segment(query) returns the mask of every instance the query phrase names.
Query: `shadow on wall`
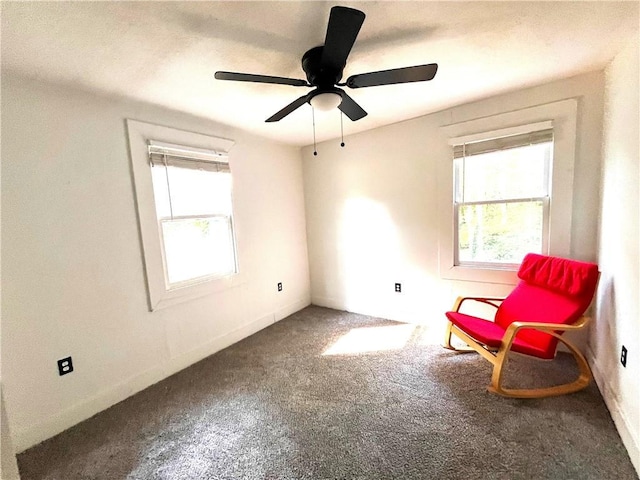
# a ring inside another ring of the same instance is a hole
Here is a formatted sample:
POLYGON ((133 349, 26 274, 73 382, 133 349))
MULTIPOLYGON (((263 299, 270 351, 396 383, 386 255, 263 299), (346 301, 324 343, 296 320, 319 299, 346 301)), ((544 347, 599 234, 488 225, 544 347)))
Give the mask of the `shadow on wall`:
MULTIPOLYGON (((615 353, 618 347, 616 341, 617 335, 615 318, 616 320, 615 282, 613 277, 601 274, 597 294, 595 313, 591 329, 591 335, 589 341, 589 347, 593 353, 595 358, 601 359, 605 363, 599 366, 603 372, 610 371, 610 368, 616 366, 609 364, 617 361, 617 355, 611 355, 611 351, 615 353)), ((618 378, 610 378, 610 384, 613 388, 617 388, 618 384, 618 378)))

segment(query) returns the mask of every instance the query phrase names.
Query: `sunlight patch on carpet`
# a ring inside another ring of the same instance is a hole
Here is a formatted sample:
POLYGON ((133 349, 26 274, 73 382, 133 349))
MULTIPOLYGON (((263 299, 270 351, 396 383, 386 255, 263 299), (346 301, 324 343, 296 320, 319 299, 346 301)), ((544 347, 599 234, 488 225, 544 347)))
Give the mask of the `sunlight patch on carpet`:
POLYGON ((327 349, 321 355, 346 355, 362 353, 397 350, 402 349, 410 339, 417 325, 395 325, 390 326, 359 328, 355 328, 350 331, 341 337, 327 349))

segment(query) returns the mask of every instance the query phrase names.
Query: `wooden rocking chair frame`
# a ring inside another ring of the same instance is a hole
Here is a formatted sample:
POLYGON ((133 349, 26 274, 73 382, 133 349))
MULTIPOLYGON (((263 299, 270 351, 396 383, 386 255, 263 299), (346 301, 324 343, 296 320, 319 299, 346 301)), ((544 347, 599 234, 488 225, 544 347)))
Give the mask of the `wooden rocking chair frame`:
MULTIPOLYGON (((557 332, 580 330, 588 324, 589 318, 583 315, 578 321, 572 324, 515 321, 507 327, 501 341, 500 347, 492 348, 485 345, 473 338, 449 321, 446 330, 444 348, 460 352, 477 352, 494 366, 490 384, 487 388, 489 392, 512 398, 542 398, 572 393, 585 388, 590 383, 592 376, 590 368, 584 356, 575 345, 557 332), (576 361, 579 371, 578 377, 574 381, 549 387, 526 389, 515 389, 507 388, 502 385, 503 375, 516 334, 523 329, 535 329, 551 335, 567 346, 576 361), (451 345, 451 335, 453 334, 467 344, 471 348, 457 348, 451 345)), ((470 300, 483 303, 498 308, 500 303, 505 298, 471 297, 458 297, 452 310, 458 313, 464 301, 470 300)))

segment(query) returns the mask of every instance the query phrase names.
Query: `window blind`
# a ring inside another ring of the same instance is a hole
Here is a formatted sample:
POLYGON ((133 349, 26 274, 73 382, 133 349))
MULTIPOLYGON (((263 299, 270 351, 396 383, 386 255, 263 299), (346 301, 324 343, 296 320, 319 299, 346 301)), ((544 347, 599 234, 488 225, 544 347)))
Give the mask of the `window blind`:
POLYGON ((460 158, 514 148, 543 143, 549 142, 553 141, 553 129, 549 128, 532 132, 466 143, 454 145, 454 159, 460 158))
POLYGON ((148 145, 149 160, 152 166, 171 166, 185 168, 198 169, 217 172, 230 172, 228 154, 225 152, 221 152, 160 142, 149 140, 148 145))

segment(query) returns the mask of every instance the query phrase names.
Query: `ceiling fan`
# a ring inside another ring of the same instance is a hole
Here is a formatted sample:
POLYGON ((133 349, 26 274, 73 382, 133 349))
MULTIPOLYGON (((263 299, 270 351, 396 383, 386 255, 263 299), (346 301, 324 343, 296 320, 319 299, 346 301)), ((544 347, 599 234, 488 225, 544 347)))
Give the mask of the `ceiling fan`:
POLYGON ((427 81, 434 78, 438 67, 435 63, 360 74, 350 76, 344 83, 340 83, 347 59, 365 18, 365 14, 361 11, 347 7, 335 6, 331 10, 324 45, 315 47, 307 51, 302 58, 302 68, 308 80, 252 74, 221 71, 215 73, 215 79, 249 82, 287 85, 299 87, 315 87, 315 89, 297 99, 267 119, 266 122, 276 122, 287 116, 305 103, 309 103, 315 108, 322 110, 330 110, 337 107, 354 122, 367 115, 366 111, 351 98, 341 87, 357 88, 413 82, 427 81))

